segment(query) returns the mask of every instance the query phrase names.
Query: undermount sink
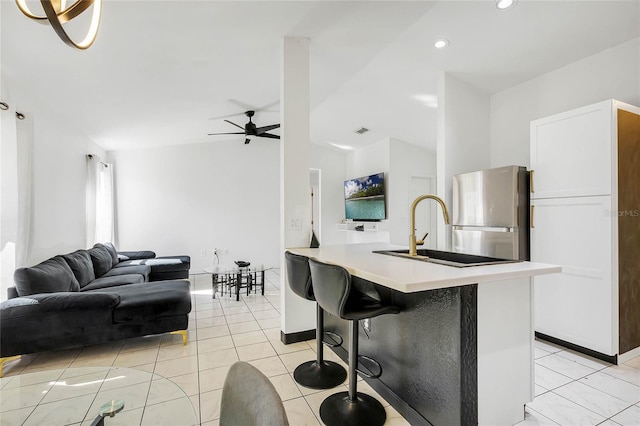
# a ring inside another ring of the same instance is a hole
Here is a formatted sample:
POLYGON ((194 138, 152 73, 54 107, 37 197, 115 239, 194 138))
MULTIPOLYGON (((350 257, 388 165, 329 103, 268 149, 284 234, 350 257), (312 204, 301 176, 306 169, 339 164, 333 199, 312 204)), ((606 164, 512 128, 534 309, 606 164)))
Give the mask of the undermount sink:
POLYGON ((499 264, 521 262, 520 260, 505 259, 483 256, 443 251, 427 249, 417 249, 417 256, 410 256, 408 250, 386 250, 372 251, 375 253, 401 257, 413 260, 421 261, 439 264, 456 267, 468 267, 499 264))

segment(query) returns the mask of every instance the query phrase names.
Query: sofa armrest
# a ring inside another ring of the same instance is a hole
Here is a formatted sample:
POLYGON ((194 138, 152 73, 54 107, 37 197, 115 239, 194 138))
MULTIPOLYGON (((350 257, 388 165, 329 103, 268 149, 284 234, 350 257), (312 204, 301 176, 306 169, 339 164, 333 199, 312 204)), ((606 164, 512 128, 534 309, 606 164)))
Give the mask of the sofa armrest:
POLYGON ((7 299, 12 299, 18 297, 18 295, 17 290, 15 286, 12 286, 7 288, 7 299))
POLYGON ((118 251, 117 253, 120 261, 125 260, 129 260, 150 259, 156 257, 156 253, 152 251, 144 250, 146 251, 118 251))
POLYGON ((112 340, 114 311, 121 301, 118 294, 59 292, 57 293, 43 293, 11 299, 0 303, 0 353, 2 357, 84 346, 112 340))

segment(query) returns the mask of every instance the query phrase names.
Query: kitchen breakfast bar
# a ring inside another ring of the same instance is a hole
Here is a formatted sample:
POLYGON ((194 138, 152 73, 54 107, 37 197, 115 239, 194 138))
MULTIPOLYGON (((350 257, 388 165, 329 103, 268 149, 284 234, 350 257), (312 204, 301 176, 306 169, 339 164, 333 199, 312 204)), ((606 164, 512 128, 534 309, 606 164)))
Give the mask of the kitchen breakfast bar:
MULTIPOLYGON (((359 353, 371 357, 381 364, 383 372, 379 379, 364 379, 413 425, 511 425, 524 420, 524 405, 534 398, 532 276, 560 272, 560 266, 521 262, 465 267, 456 267, 376 253, 374 251, 401 249, 402 247, 379 243, 326 246, 315 248, 289 248, 291 252, 342 266, 353 276, 369 281, 384 301, 400 307, 399 315, 385 315, 368 320, 359 334, 359 353)), ((325 313, 325 329, 341 336, 344 340, 342 345, 333 349, 343 360, 347 360, 348 322, 325 313)))

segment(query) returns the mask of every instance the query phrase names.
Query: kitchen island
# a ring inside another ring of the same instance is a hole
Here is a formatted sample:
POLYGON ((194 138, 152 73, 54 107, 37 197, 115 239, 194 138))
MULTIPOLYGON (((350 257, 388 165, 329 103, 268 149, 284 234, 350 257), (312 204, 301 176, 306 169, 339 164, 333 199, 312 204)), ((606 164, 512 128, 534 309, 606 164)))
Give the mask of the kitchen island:
MULTIPOLYGON (((375 243, 326 246, 318 248, 290 248, 292 252, 344 267, 351 275, 369 281, 385 301, 399 306, 402 311, 397 315, 386 315, 368 320, 368 325, 359 336, 360 353, 374 358, 382 365, 383 373, 380 379, 365 380, 413 425, 449 425, 462 424, 510 425, 524 420, 524 404, 532 400, 534 395, 533 357, 532 276, 560 272, 561 268, 557 266, 522 262, 459 268, 376 253, 372 251, 399 249, 403 247, 375 243)), ((347 322, 325 313, 325 329, 339 334, 346 341, 333 350, 346 361, 348 342, 347 322)))

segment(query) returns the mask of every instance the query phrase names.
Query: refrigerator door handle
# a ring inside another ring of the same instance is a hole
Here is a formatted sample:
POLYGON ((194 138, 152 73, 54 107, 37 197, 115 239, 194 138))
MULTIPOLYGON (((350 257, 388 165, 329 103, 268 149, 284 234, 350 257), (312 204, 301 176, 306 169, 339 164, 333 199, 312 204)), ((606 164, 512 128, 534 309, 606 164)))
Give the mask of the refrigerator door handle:
POLYGON ((530 228, 535 228, 534 221, 534 212, 535 206, 533 205, 531 205, 530 216, 530 228))
POLYGON ((534 186, 534 170, 530 170, 530 193, 535 193, 534 186))
POLYGON ((517 231, 517 228, 507 227, 487 227, 473 226, 455 225, 451 228, 454 230, 462 231, 460 230, 474 231, 497 232, 510 232, 512 233, 517 231))

